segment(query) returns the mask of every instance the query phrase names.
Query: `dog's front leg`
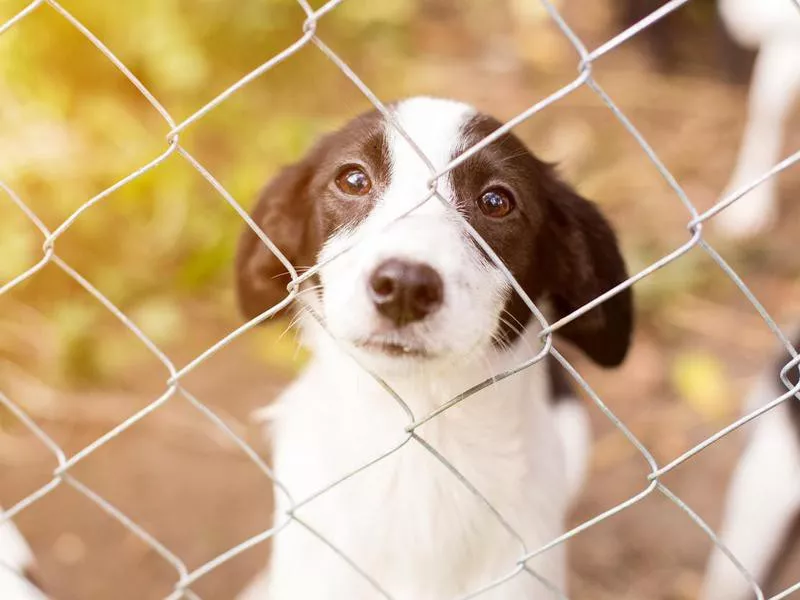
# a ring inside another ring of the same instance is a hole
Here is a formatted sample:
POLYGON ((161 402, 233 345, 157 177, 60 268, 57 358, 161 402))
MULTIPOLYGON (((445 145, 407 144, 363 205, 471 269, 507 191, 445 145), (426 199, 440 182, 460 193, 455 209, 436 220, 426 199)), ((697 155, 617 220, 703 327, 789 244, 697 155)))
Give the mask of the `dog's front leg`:
MULTIPOLYGON (((757 58, 749 95, 747 122, 735 169, 727 188, 725 196, 738 190, 753 182, 768 171, 780 160, 785 128, 789 114, 800 88, 800 40, 784 37, 766 41, 762 46, 757 58)), ((776 196, 777 179, 773 176, 744 196, 716 217, 715 222, 721 233, 734 238, 747 237, 758 233, 769 227, 776 218, 777 204, 776 196)))

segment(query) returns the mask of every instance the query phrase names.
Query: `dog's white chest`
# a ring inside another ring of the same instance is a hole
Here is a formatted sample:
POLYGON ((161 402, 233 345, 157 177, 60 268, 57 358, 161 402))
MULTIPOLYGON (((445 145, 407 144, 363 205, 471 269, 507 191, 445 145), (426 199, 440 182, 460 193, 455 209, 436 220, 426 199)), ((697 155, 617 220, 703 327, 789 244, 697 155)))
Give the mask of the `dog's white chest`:
MULTIPOLYGON (((530 551, 558 536, 563 519, 564 497, 560 448, 547 421, 547 407, 531 401, 531 409, 544 414, 521 413, 513 396, 532 383, 522 378, 468 400, 471 404, 456 408, 417 431, 452 467, 446 465, 417 439, 408 439, 404 429, 407 417, 382 393, 358 398, 359 411, 341 393, 323 392, 311 383, 320 379, 307 375, 288 391, 275 425, 275 470, 297 503, 377 458, 384 457, 296 510, 298 520, 276 535, 268 594, 248 596, 248 600, 282 600, 290 598, 365 600, 384 597, 336 551, 341 552, 395 600, 447 600, 462 597, 512 572, 527 546, 530 551), (335 550, 320 540, 319 535, 331 542, 335 550)), ((543 588, 526 572, 483 596, 491 600, 537 600, 543 588)), ((561 585, 562 553, 558 548, 530 566, 561 585)), ((275 519, 281 519, 290 504, 280 497, 275 519)))

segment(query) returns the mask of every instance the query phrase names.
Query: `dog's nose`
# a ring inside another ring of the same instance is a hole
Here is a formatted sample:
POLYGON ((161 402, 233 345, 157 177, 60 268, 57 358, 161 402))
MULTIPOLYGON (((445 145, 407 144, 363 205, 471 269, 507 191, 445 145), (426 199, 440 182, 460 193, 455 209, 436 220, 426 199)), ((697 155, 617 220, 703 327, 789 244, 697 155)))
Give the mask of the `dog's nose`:
POLYGON ((378 265, 369 280, 369 292, 376 307, 380 313, 399 326, 420 320, 433 313, 441 306, 443 299, 443 285, 441 277, 433 268, 425 264, 392 259, 378 265))

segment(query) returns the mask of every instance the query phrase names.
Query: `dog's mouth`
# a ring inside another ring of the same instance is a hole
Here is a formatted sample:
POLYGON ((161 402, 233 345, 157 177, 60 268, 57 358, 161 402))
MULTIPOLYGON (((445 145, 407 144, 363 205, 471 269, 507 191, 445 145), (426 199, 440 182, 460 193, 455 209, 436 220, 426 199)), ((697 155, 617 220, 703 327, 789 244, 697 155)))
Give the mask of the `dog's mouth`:
POLYGON ((415 341, 392 340, 376 337, 365 338, 354 343, 358 348, 369 352, 397 358, 428 358, 432 356, 430 350, 420 343, 415 341))

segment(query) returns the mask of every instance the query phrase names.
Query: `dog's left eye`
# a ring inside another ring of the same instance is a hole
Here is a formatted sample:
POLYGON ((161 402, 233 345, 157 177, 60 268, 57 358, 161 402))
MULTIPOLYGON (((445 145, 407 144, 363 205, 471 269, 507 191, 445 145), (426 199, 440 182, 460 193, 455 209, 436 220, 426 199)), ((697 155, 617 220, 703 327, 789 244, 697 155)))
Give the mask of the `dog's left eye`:
POLYGON ((365 195, 371 191, 372 183, 369 177, 362 168, 354 165, 349 165, 340 170, 335 180, 337 187, 343 192, 348 195, 361 196, 365 195))
POLYGON ((512 212, 515 207, 515 202, 512 195, 504 190, 499 188, 493 188, 483 193, 478 200, 479 207, 485 215, 494 218, 501 218, 506 216, 512 212))

